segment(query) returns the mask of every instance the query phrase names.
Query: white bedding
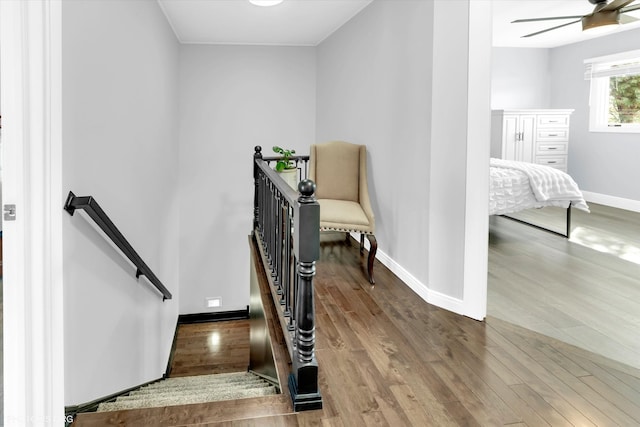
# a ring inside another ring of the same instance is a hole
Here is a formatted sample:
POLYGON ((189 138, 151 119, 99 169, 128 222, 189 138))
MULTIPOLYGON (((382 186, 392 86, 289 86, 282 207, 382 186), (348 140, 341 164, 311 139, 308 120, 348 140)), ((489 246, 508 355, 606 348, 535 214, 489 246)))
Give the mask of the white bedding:
POLYGON ((498 215, 512 213, 531 208, 539 208, 547 206, 554 206, 566 208, 570 205, 582 210, 589 211, 588 207, 576 183, 568 174, 548 166, 491 158, 490 163, 490 188, 489 207, 490 215, 498 215))

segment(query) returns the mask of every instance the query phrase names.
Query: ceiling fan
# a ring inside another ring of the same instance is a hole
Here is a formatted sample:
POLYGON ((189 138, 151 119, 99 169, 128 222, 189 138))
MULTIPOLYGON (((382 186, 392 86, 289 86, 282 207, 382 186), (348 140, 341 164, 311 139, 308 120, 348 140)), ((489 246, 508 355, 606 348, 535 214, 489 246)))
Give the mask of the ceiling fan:
POLYGON ((512 21, 512 23, 517 23, 541 21, 575 19, 573 21, 549 28, 522 36, 523 37, 530 37, 570 25, 580 22, 582 22, 583 31, 604 26, 631 23, 639 20, 631 16, 624 15, 624 13, 636 10, 640 10, 640 4, 628 6, 636 0, 614 0, 610 2, 606 0, 588 0, 590 3, 595 5, 593 12, 587 15, 569 16, 562 16, 538 18, 520 19, 512 21))

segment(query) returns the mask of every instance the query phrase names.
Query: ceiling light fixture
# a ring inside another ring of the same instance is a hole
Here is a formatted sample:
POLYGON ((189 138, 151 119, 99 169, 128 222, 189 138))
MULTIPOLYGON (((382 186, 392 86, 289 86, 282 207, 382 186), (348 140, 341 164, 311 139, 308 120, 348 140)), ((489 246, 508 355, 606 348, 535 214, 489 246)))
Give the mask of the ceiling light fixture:
POLYGON ((274 6, 280 4, 284 0, 249 0, 250 3, 259 6, 265 7, 270 6, 274 6))

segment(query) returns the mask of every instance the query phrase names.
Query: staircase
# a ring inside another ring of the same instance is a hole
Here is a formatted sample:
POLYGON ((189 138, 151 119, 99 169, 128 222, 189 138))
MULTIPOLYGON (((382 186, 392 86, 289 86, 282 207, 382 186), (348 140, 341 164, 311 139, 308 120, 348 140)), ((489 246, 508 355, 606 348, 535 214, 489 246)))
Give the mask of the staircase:
POLYGON ((274 385, 260 377, 250 372, 231 373, 170 378, 159 381, 131 392, 125 396, 121 396, 112 402, 101 403, 96 412, 113 411, 159 407, 240 399, 278 394, 278 391, 274 385))

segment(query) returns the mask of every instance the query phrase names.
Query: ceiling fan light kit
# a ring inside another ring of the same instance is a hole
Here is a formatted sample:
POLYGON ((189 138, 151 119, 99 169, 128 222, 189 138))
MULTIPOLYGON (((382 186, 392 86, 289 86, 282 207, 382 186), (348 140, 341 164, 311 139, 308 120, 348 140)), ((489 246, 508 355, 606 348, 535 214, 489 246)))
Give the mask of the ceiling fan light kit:
POLYGON ((624 13, 640 9, 640 5, 630 5, 636 0, 613 0, 609 2, 606 0, 587 0, 595 6, 592 13, 581 16, 560 16, 539 18, 519 19, 511 23, 516 23, 542 21, 557 20, 576 19, 576 20, 559 25, 529 34, 522 37, 531 37, 576 23, 581 22, 583 31, 589 31, 589 33, 610 31, 616 28, 620 25, 637 21, 634 17, 626 15, 624 13))

